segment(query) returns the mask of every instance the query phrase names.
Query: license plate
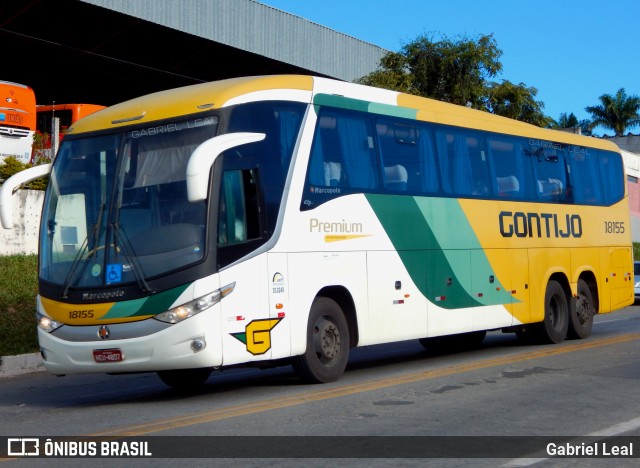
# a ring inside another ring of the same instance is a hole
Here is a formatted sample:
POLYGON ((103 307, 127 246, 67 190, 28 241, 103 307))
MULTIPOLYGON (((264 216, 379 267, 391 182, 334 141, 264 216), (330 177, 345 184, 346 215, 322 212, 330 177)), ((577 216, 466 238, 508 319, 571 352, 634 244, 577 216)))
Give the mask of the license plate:
POLYGON ((120 349, 102 349, 100 350, 94 350, 93 354, 95 362, 100 363, 119 362, 124 360, 124 357, 120 349))

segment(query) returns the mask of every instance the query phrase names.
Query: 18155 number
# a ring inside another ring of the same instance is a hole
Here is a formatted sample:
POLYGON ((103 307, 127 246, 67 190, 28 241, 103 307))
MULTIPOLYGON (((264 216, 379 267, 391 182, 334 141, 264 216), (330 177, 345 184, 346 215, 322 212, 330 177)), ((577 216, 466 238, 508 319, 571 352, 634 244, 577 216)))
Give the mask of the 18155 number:
POLYGON ((605 233, 610 234, 621 234, 625 232, 625 223, 623 222, 605 221, 604 224, 605 229, 605 233))
POLYGON ((76 310, 72 311, 69 311, 69 318, 72 319, 82 319, 93 318, 94 314, 93 310, 76 310))

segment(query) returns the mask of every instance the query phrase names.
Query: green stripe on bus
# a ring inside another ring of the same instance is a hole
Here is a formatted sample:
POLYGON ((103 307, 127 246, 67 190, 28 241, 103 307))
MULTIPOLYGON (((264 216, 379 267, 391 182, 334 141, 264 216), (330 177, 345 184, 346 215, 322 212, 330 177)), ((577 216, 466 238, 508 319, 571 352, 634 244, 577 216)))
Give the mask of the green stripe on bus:
POLYGON ((315 94, 313 103, 316 105, 334 107, 358 111, 385 115, 415 120, 417 116, 417 110, 409 108, 400 107, 392 105, 376 103, 334 95, 322 94, 315 94))
POLYGON ((115 303, 109 311, 102 319, 108 319, 130 317, 150 315, 154 315, 166 311, 173 305, 175 301, 186 289, 191 284, 187 284, 169 290, 158 293, 149 297, 127 301, 119 302, 115 303))
POLYGON ((443 308, 452 309, 482 305, 508 304, 512 301, 511 293, 505 290, 496 276, 477 238, 456 199, 382 195, 367 195, 368 200, 399 255, 412 279, 423 295, 430 301, 443 308), (494 281, 488 285, 490 276, 494 281))

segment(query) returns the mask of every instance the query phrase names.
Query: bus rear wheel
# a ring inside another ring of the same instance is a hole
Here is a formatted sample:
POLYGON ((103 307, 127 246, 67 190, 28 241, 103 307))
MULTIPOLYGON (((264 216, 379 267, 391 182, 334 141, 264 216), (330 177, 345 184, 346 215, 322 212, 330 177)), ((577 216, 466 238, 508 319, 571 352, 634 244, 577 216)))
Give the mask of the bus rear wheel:
POLYGON ((539 323, 535 329, 537 341, 544 343, 552 343, 556 344, 562 342, 566 338, 569 324, 569 305, 565 291, 559 282, 554 280, 550 280, 547 286, 545 297, 545 316, 543 322, 539 323))
POLYGON ((204 384, 211 374, 211 369, 207 368, 198 368, 194 369, 181 369, 161 371, 157 373, 159 377, 165 384, 174 389, 182 391, 191 390, 199 387, 204 384))
POLYGON ((295 357, 292 362, 295 372, 305 381, 311 383, 324 383, 336 381, 343 373, 347 365, 350 345, 349 340, 349 329, 344 315, 340 307, 334 300, 324 297, 319 297, 314 300, 311 309, 307 329, 307 337, 306 350, 303 355, 295 357))
POLYGON ((570 312, 569 320, 568 337, 572 339, 582 339, 589 336, 592 328, 595 311, 590 288, 584 280, 580 279, 577 286, 577 297, 575 303, 575 307, 570 312))

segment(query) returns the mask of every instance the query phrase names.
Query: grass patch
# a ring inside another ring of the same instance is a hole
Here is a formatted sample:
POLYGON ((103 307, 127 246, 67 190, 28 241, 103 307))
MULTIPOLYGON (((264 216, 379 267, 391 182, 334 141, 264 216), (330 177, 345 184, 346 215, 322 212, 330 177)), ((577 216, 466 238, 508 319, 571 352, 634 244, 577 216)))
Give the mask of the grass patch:
POLYGON ((35 314, 35 304, 37 292, 37 255, 13 255, 11 256, 0 256, 0 308, 0 356, 5 356, 36 352, 38 348, 35 314))

